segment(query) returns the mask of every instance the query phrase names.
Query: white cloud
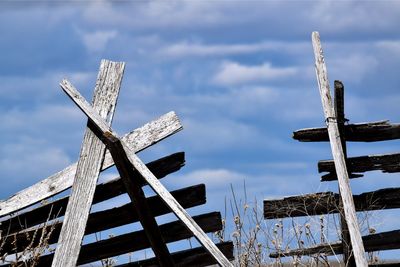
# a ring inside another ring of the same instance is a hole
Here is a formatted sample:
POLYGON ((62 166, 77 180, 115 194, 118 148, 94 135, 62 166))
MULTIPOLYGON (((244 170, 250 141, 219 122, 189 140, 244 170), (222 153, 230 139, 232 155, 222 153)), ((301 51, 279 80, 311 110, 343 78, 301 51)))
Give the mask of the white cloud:
POLYGON ((304 42, 280 42, 268 41, 252 43, 242 44, 208 44, 196 43, 185 41, 174 43, 175 44, 168 45, 160 49, 159 54, 171 57, 201 56, 217 56, 230 55, 245 54, 256 53, 266 51, 284 51, 293 53, 295 52, 299 52, 309 46, 309 44, 304 42))
POLYGON ((83 33, 82 36, 84 44, 86 48, 89 52, 102 52, 106 47, 109 41, 116 37, 117 35, 117 31, 113 30, 109 31, 97 31, 89 33, 83 33))
POLYGON ((214 189, 219 188, 228 189, 230 183, 237 183, 244 180, 246 177, 246 175, 235 171, 221 168, 222 169, 198 169, 188 173, 184 174, 180 174, 174 175, 173 179, 171 179, 171 183, 177 186, 181 187, 185 186, 189 186, 202 183, 206 184, 207 187, 214 189))
POLYGON ((368 75, 375 72, 379 63, 376 57, 372 55, 367 54, 367 52, 363 53, 352 53, 348 51, 347 55, 336 56, 327 62, 327 67, 330 77, 339 77, 340 80, 347 81, 356 82, 360 82, 368 75))
POLYGON ((2 156, 0 159, 0 168, 3 179, 12 179, 13 182, 7 185, 2 186, 5 192, 13 193, 10 189, 19 190, 31 185, 35 182, 43 179, 55 172, 61 170, 70 164, 71 160, 67 154, 60 148, 52 146, 44 139, 41 140, 25 137, 19 140, 5 144, 0 149, 0 153, 2 156))
POLYGON ((216 84, 223 85, 234 85, 254 82, 276 80, 284 77, 288 78, 292 76, 299 71, 294 67, 288 67, 280 68, 272 67, 271 63, 267 62, 261 65, 249 66, 239 64, 239 63, 227 61, 227 62, 222 63, 217 74, 214 76, 213 80, 216 84))
POLYGON ((84 17, 90 22, 98 24, 124 25, 135 28, 164 28, 175 27, 184 28, 194 25, 201 26, 214 25, 223 22, 228 18, 223 11, 226 7, 225 1, 210 2, 206 1, 144 1, 146 2, 136 1, 130 5, 114 5, 108 1, 96 1, 85 10, 84 17))
POLYGON ((358 1, 320 1, 311 6, 308 15, 308 20, 314 23, 318 23, 320 29, 326 32, 348 33, 367 32, 374 32, 385 31, 389 29, 393 29, 394 25, 398 24, 398 14, 400 7, 399 3, 395 1, 386 2, 366 1, 362 2, 358 1), (385 14, 385 19, 382 19, 382 14, 385 14))

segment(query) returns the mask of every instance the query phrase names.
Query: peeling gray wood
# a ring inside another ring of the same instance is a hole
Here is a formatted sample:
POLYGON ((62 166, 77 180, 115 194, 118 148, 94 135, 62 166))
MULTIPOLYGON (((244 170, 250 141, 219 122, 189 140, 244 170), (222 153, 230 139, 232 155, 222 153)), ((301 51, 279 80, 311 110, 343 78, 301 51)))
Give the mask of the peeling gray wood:
POLYGON ((315 58, 315 66, 320 93, 329 136, 333 158, 335 163, 336 171, 338 175, 339 186, 343 203, 346 221, 348 225, 351 238, 351 242, 357 266, 362 267, 369 266, 365 256, 365 252, 356 215, 356 213, 350 186, 348 173, 342 146, 337 122, 331 99, 329 82, 319 35, 319 32, 312 32, 312 40, 315 58))
MULTIPOLYGON (((76 266, 79 255, 82 242, 93 199, 98 178, 100 173, 106 150, 105 146, 88 127, 84 137, 71 193, 64 218, 62 227, 52 264, 53 267, 72 267, 76 266)), ((112 125, 111 124, 117 101, 124 71, 125 63, 112 62, 102 60, 96 84, 93 101, 93 107, 99 116, 105 120, 108 125, 112 125)))
MULTIPOLYGON (((17 193, 6 200, 0 202, 0 216, 2 216, 15 212, 61 192, 71 187, 73 182, 74 176, 76 171, 77 163, 76 163, 69 166, 63 170, 39 182, 32 186, 17 193)), ((182 126, 178 118, 174 112, 170 112, 157 119, 127 134, 122 138, 133 151, 138 152, 181 130, 182 126)), ((111 155, 107 150, 102 168, 104 170, 114 165, 111 155)))
MULTIPOLYGON (((215 259, 221 266, 233 266, 210 239, 196 223, 186 211, 176 200, 171 194, 158 180, 154 175, 146 166, 126 144, 123 140, 120 140, 126 155, 133 166, 141 175, 144 179, 154 191, 171 209, 174 214, 179 218, 205 248, 215 259)), ((91 106, 69 82, 65 81, 61 84, 63 89, 78 107, 87 115, 89 119, 97 129, 97 133, 100 139, 110 139, 111 142, 113 138, 118 138, 111 128, 96 112, 91 106)))

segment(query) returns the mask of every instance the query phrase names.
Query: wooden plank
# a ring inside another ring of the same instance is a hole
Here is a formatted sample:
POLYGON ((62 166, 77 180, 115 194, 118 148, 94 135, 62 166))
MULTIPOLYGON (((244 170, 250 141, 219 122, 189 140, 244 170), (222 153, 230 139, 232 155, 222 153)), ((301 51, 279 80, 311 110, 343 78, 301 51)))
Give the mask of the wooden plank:
MULTIPOLYGON (((344 86, 341 81, 335 80, 334 83, 334 107, 335 113, 337 120, 343 152, 343 153, 347 167, 347 150, 346 141, 344 133, 345 129, 344 128, 346 119, 344 109, 344 86)), ((349 230, 344 215, 343 204, 340 197, 339 199, 339 204, 338 208, 340 217, 341 235, 343 250, 343 261, 347 267, 356 267, 355 259, 352 253, 351 241, 350 236, 349 230)), ((340 193, 340 187, 339 189, 339 195, 340 193)))
MULTIPOLYGON (((134 208, 134 203, 129 203, 121 206, 93 213, 90 213, 85 231, 85 235, 91 234, 113 228, 133 223, 138 222, 138 215, 134 208)), ((7 236, 3 236, 4 245, 2 247, 2 254, 6 253, 11 254, 23 251, 28 247, 35 247, 39 245, 41 241, 41 233, 43 233, 43 227, 38 227, 38 228, 20 233, 7 236)), ((171 193, 183 207, 188 208, 204 204, 206 203, 205 185, 202 184, 174 191, 171 193)), ((170 213, 170 210, 158 196, 154 196, 147 199, 152 216, 158 216, 170 213)), ((60 221, 53 224, 46 224, 45 233, 49 233, 50 229, 52 229, 52 233, 46 242, 49 244, 53 244, 57 242, 60 232, 62 224, 60 221)))
MULTIPOLYGON (((396 249, 400 249, 400 230, 391 231, 368 235, 362 237, 364 244, 366 252, 379 251, 389 250, 396 249)), ((271 253, 269 256, 273 258, 285 257, 299 255, 314 255, 318 254, 333 255, 337 255, 342 254, 342 246, 341 242, 335 242, 335 243, 316 245, 316 246, 300 249, 295 249, 286 251, 271 253)))
MULTIPOLYGON (((34 204, 61 192, 71 187, 73 182, 74 176, 76 172, 77 163, 76 163, 69 166, 63 170, 39 182, 34 185, 19 192, 7 199, 0 202, 0 216, 4 216, 10 214, 34 204)), ((182 130, 182 126, 178 118, 174 112, 170 112, 157 119, 127 134, 122 138, 134 152, 139 152, 148 147, 181 130, 182 130)), ((111 155, 107 150, 102 167, 103 171, 114 165, 111 155)))
MULTIPOLYGON (((216 264, 215 260, 208 254, 203 247, 199 247, 190 249, 173 253, 172 254, 173 259, 176 264, 181 267, 185 266, 190 267, 194 266, 199 267, 208 266, 216 264)), ((152 259, 147 259, 134 262, 127 263, 115 266, 116 267, 154 267, 158 266, 155 258, 150 258, 152 259)), ((233 252, 233 242, 224 242, 217 244, 218 249, 229 259, 232 260, 234 259, 233 252)))
MULTIPOLYGON (((366 172, 379 170, 385 173, 393 173, 400 172, 400 153, 392 153, 394 154, 371 155, 366 156, 352 157, 348 158, 348 170, 353 173, 357 174, 366 172)), ((318 170, 320 173, 325 172, 330 172, 322 176, 321 181, 328 181, 337 180, 336 171, 335 172, 334 162, 331 160, 323 160, 318 162, 318 170)))
POLYGON ((134 207, 138 215, 140 221, 160 266, 168 267, 175 265, 167 247, 164 241, 156 221, 147 202, 145 195, 138 181, 143 179, 137 173, 130 162, 119 139, 117 138, 109 138, 107 144, 107 146, 113 158, 126 190, 133 203, 135 203, 134 207))
MULTIPOLYGON (((77 262, 83 237, 93 198, 97 182, 106 150, 105 146, 88 127, 85 134, 82 145, 80 155, 70 196, 65 214, 61 231, 52 266, 55 267, 75 267, 77 262)), ((118 97, 124 71, 125 63, 102 61, 96 84, 93 101, 93 106, 99 116, 104 119, 106 124, 111 125, 114 112, 118 97)))
MULTIPOLYGON (((121 141, 124 151, 133 167, 139 172, 156 194, 160 196, 171 209, 174 214, 182 221, 198 240, 217 261, 222 266, 233 266, 218 249, 210 239, 201 229, 184 209, 179 204, 154 175, 127 145, 122 139, 121 141)), ((102 139, 109 139, 118 138, 113 132, 111 128, 96 112, 91 106, 68 81, 64 80, 61 85, 63 89, 73 101, 88 117, 92 123, 93 127, 97 127, 97 131, 93 128, 94 132, 102 139)))
MULTIPOLYGON (((400 139, 400 124, 390 124, 388 120, 384 120, 382 121, 371 122, 365 123, 349 124, 345 125, 345 134, 346 141, 359 142, 373 142, 400 139)), ((318 142, 329 141, 328 132, 326 127, 320 127, 318 128, 311 128, 301 129, 294 132, 292 138, 301 142, 318 142)))
MULTIPOLYGON (((94 262, 99 260, 145 249, 151 247, 143 230, 130 233, 124 234, 96 242, 83 245, 78 260, 78 265, 94 262)), ((193 235, 180 220, 165 224, 159 226, 164 240, 168 243, 186 239, 193 237, 193 235)), ((222 228, 221 216, 219 212, 214 212, 192 217, 197 223, 207 233, 221 230, 222 228)), ((46 267, 50 266, 54 254, 49 254, 40 257, 39 263, 36 267, 46 267)), ((3 266, 11 266, 11 264, 0 265, 3 266)))
POLYGON ((318 83, 325 117, 327 125, 331 148, 336 169, 338 175, 338 179, 345 216, 349 229, 353 251, 357 266, 362 267, 368 266, 358 223, 351 190, 344 156, 340 138, 340 134, 331 101, 329 82, 319 35, 319 32, 313 32, 312 37, 315 59, 316 60, 315 65, 318 83))
MULTIPOLYGON (((313 216, 317 215, 338 213, 339 201, 340 196, 338 194, 330 192, 322 192, 318 193, 295 196, 286 197, 282 199, 272 200, 264 200, 264 219, 270 219, 306 216, 313 216)), ((364 211, 390 209, 400 208, 400 188, 387 188, 369 192, 368 192, 353 196, 356 211, 364 211)))
MULTIPOLYGON (((33 209, 17 215, 3 221, 1 221, 0 230, 4 235, 9 235, 48 221, 63 216, 68 202, 69 196, 57 200, 45 203, 33 209)), ((159 180, 169 174, 179 170, 185 163, 184 152, 178 152, 151 162, 146 165, 156 176, 159 180)), ((125 193, 126 191, 121 179, 118 177, 104 183, 97 185, 93 201, 94 204, 107 200, 125 193)), ((143 186, 144 184, 142 180, 140 180, 140 185, 143 186)))

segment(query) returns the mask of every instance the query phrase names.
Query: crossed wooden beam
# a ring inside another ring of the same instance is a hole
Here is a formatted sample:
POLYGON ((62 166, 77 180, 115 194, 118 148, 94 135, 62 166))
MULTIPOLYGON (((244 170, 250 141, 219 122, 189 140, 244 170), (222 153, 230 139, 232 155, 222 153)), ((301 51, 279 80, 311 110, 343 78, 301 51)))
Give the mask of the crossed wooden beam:
MULTIPOLYGON (((85 134, 79 161, 76 166, 75 179, 66 212, 57 247, 52 264, 53 267, 72 267, 76 265, 85 228, 93 197, 98 176, 104 165, 104 157, 107 147, 131 199, 135 204, 140 221, 145 231, 160 266, 174 266, 172 258, 165 243, 162 239, 157 223, 149 208, 144 193, 137 179, 142 179, 146 182, 193 234, 204 247, 221 266, 233 266, 229 261, 171 194, 158 180, 135 153, 137 149, 131 144, 136 142, 132 138, 129 143, 125 138, 121 138, 114 132, 110 126, 118 95, 124 67, 124 63, 118 63, 103 61, 100 70, 99 77, 95 88, 100 88, 94 98, 92 107, 67 80, 62 80, 61 87, 75 103, 89 118, 87 130, 85 134), (141 177, 136 176, 134 170, 138 172, 141 177)), ((136 139, 138 143, 147 136, 155 136, 160 127, 164 131, 165 126, 162 122, 159 127, 149 128, 149 132, 143 131, 141 138, 136 139)))

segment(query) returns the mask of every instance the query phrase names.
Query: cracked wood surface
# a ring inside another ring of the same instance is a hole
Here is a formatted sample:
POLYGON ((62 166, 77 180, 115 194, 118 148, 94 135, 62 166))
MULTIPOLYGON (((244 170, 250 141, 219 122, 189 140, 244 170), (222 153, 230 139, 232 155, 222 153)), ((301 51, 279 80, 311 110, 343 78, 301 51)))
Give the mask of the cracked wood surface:
MULTIPOLYGON (((4 216, 15 212, 59 193, 71 187, 73 182, 74 176, 76 171, 77 163, 74 163, 63 170, 19 192, 5 200, 0 201, 0 216, 4 216)), ((177 116, 174 112, 169 112, 157 119, 129 133, 122 137, 122 140, 125 141, 130 148, 137 153, 150 146, 175 133, 182 130, 182 126, 177 116)), ((114 165, 111 155, 107 150, 102 167, 102 171, 108 169, 114 165)))
POLYGON ((355 259, 357 266, 362 267, 369 266, 365 256, 365 252, 357 219, 356 213, 349 181, 349 177, 347 169, 339 132, 337 121, 333 107, 330 93, 330 89, 326 66, 319 34, 318 32, 312 32, 312 40, 315 58, 315 66, 317 78, 325 119, 326 120, 330 143, 336 171, 338 175, 338 179, 343 205, 344 213, 349 230, 355 259))
MULTIPOLYGON (((54 257, 52 264, 53 267, 72 267, 76 266, 82 243, 83 238, 95 191, 98 178, 100 174, 106 150, 106 146, 97 137, 88 126, 85 132, 71 192, 65 214, 54 257)), ((100 117, 104 119, 106 124, 111 125, 122 81, 125 63, 114 62, 102 60, 95 88, 93 100, 93 108, 100 117)))

